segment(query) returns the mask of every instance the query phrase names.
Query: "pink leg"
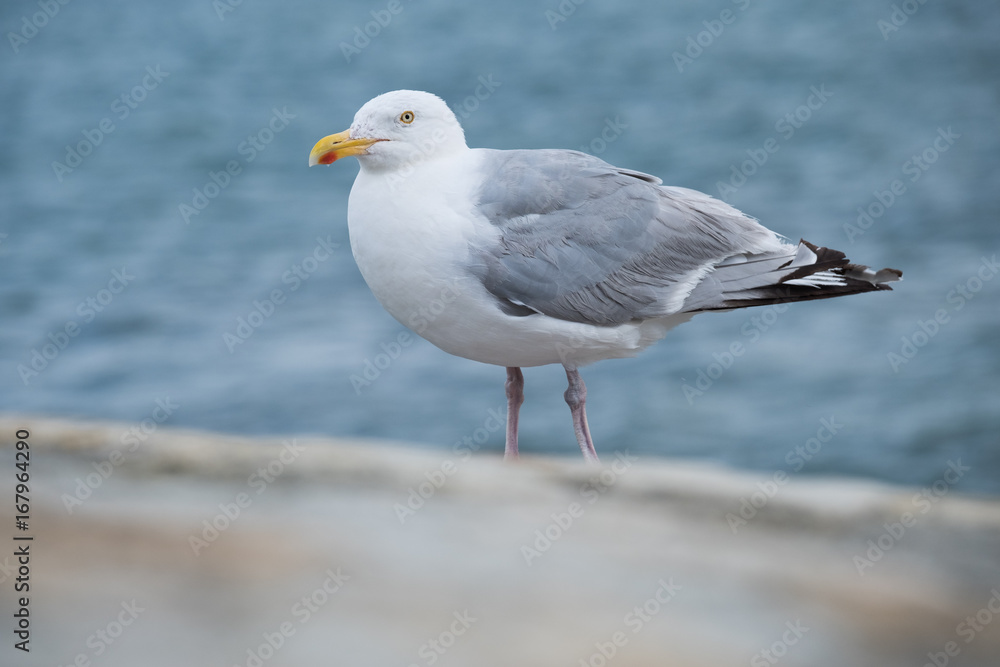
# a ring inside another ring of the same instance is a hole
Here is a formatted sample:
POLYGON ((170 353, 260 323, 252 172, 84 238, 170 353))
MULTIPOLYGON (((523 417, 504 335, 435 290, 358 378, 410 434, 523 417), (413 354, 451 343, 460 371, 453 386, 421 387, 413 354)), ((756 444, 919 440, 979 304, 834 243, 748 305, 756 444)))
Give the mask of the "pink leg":
POLYGON ((569 385, 564 395, 565 399, 571 410, 575 433, 585 460, 592 463, 599 462, 590 433, 585 410, 585 405, 587 392, 586 387, 579 373, 576 369, 565 368, 569 385))
POLYGON ((505 386, 508 410, 507 415, 506 436, 504 460, 515 460, 519 459, 518 442, 518 432, 519 410, 524 400, 523 391, 524 382, 522 371, 517 367, 507 367, 507 380, 505 386))

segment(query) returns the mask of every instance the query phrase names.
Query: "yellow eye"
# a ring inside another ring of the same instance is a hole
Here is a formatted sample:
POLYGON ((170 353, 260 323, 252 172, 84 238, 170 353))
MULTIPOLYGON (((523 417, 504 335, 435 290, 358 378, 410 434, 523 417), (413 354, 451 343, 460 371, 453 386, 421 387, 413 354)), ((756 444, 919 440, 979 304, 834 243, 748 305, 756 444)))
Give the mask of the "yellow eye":
POLYGON ((409 124, 412 123, 415 117, 413 111, 405 111, 400 115, 399 120, 405 124, 409 124))

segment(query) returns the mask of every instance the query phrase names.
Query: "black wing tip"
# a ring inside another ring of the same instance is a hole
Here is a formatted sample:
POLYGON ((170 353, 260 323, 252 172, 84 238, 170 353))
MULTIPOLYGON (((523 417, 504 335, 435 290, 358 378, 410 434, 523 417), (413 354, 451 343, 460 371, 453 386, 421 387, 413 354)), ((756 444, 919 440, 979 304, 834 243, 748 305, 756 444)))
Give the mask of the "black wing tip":
MULTIPOLYGON (((810 264, 794 268, 791 272, 783 276, 774 285, 752 289, 753 295, 746 298, 731 298, 714 308, 707 308, 702 310, 730 310, 740 308, 829 298, 876 291, 894 291, 888 283, 902 280, 903 272, 897 269, 885 268, 875 271, 868 266, 851 263, 843 252, 813 244, 801 238, 800 243, 814 253, 817 258, 810 264), (799 280, 824 271, 836 274, 844 280, 842 285, 818 285, 786 284, 791 280, 799 280)), ((790 260, 782 268, 794 261, 790 260)))
MULTIPOLYGON (((819 271, 833 269, 844 275, 848 280, 852 279, 879 285, 902 280, 903 274, 901 270, 890 268, 884 268, 877 271, 866 265, 852 263, 842 251, 816 245, 809 242, 804 239, 800 239, 800 243, 810 249, 817 257, 814 263, 801 269, 811 269, 806 275, 819 271)), ((800 277, 793 274, 785 277, 783 281, 800 277)))

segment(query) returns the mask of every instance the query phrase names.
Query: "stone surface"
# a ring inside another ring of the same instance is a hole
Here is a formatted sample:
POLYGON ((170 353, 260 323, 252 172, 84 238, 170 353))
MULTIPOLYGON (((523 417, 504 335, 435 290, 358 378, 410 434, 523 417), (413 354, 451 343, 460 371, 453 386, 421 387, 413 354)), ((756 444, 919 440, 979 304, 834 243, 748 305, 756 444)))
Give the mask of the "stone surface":
MULTIPOLYGON (((160 428, 132 450, 123 436, 133 425, 0 416, 4 489, 12 488, 14 431, 25 427, 31 432, 31 654, 12 649, 12 548, 1 555, 3 637, 0 663, 14 665, 319 665, 687 665, 879 665, 995 665, 1000 654, 1000 501, 962 497, 943 481, 933 502, 917 490, 849 480, 794 476, 786 482, 711 466, 603 452, 604 468, 537 456, 509 466, 488 454, 416 449, 397 444, 308 437, 256 439, 160 428)), ((12 502, 0 504, 0 525, 13 526, 12 502)))

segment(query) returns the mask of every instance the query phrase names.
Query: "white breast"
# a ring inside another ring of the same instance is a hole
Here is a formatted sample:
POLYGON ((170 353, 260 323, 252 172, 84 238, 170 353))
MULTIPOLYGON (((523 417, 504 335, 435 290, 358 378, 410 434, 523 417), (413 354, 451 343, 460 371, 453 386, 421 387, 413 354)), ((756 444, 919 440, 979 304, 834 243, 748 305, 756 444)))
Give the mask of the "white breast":
POLYGON ((360 172, 351 191, 348 218, 351 246, 360 271, 375 296, 385 309, 403 324, 438 344, 431 336, 460 316, 459 310, 467 310, 470 291, 481 291, 478 281, 468 273, 469 243, 474 237, 491 233, 488 223, 475 217, 471 209, 473 183, 469 177, 476 157, 471 150, 458 155, 419 164, 404 172, 360 172))

